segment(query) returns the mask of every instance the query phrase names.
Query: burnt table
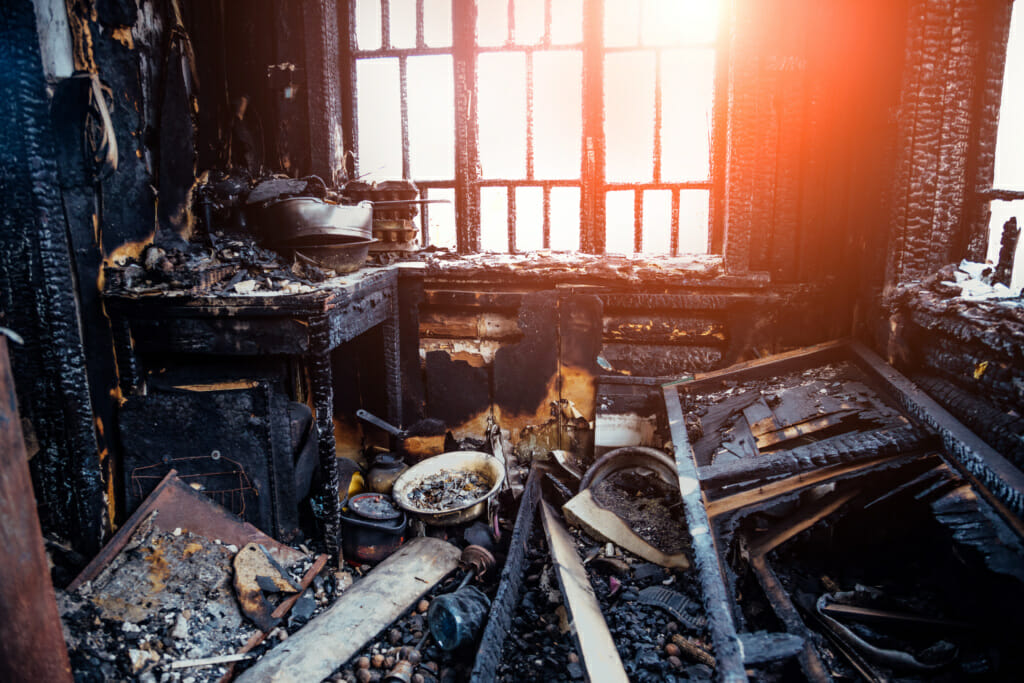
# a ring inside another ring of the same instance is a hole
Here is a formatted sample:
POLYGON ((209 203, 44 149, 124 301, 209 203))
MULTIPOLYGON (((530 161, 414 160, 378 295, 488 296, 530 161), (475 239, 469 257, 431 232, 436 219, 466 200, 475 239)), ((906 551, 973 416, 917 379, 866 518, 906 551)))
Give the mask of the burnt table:
POLYGON ((121 292, 105 294, 106 309, 111 319, 121 392, 127 395, 143 391, 145 382, 138 357, 140 353, 180 353, 233 356, 288 355, 302 358, 308 367, 310 396, 314 407, 323 488, 318 492, 327 545, 333 556, 338 557, 340 524, 339 482, 333 426, 333 389, 330 351, 377 326, 382 325, 388 420, 401 425, 401 386, 399 358, 397 266, 365 269, 323 282, 319 289, 309 293, 237 296, 163 292, 129 293, 121 292))

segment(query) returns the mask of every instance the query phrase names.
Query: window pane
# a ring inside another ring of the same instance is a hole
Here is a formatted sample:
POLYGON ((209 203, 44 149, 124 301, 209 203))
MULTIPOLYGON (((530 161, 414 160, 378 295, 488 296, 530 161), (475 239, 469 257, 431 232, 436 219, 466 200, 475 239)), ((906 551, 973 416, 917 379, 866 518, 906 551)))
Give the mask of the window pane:
POLYGON ((653 254, 662 255, 671 253, 671 198, 672 192, 667 190, 648 190, 643 193, 643 229, 642 252, 646 254, 653 254))
POLYGON ((538 52, 534 54, 534 174, 537 179, 579 179, 581 166, 580 153, 582 130, 582 58, 580 52, 563 50, 550 52, 538 52))
POLYGON ((605 45, 610 47, 629 46, 637 45, 639 36, 640 20, 640 2, 636 0, 604 0, 604 37, 605 45))
POLYGON ((662 61, 662 179, 668 181, 706 180, 709 176, 711 123, 714 74, 714 51, 710 49, 687 48, 664 51, 662 61))
POLYGON ((552 0, 551 43, 556 44, 576 44, 582 42, 582 16, 583 0, 552 0))
POLYGON ((381 59, 357 59, 357 91, 359 95, 357 102, 358 148, 357 170, 364 180, 396 179, 402 177, 402 148, 398 60, 393 58, 381 59))
POLYGON ((634 191, 614 191, 606 193, 606 253, 629 254, 634 254, 634 191))
POLYGON ((550 248, 557 251, 575 251, 579 249, 580 235, 580 191, 578 187, 555 187, 550 190, 550 248))
POLYGON ((447 47, 452 45, 452 33, 451 0, 424 0, 424 42, 429 47, 447 47))
POLYGON ((481 46, 500 46, 505 44, 508 38, 508 0, 477 0, 477 44, 481 46))
POLYGON ((492 252, 508 252, 508 220, 507 187, 481 187, 480 192, 481 222, 481 250, 492 252))
POLYGON ((451 203, 445 204, 432 204, 424 205, 423 210, 427 217, 428 234, 429 244, 440 247, 455 249, 457 240, 456 235, 455 212, 454 206, 455 196, 453 189, 441 189, 429 188, 424 191, 423 195, 425 199, 446 199, 451 203))
POLYGON ((453 73, 452 58, 448 55, 409 57, 407 65, 408 112, 410 146, 410 171, 412 178, 428 180, 445 180, 454 178, 454 134, 453 73))
POLYGON ((680 194, 679 225, 679 254, 692 253, 705 254, 708 250, 708 229, 710 192, 706 190, 682 190, 680 194))
POLYGON ((390 38, 391 46, 397 48, 416 48, 416 7, 415 0, 390 0, 389 8, 390 28, 390 38))
POLYGON ((1024 128, 1021 124, 1024 119, 1024 7, 1018 5, 1013 9, 1007 53, 998 128, 994 184, 997 188, 1024 190, 1024 128))
POLYGON ((521 45, 530 45, 538 43, 542 40, 544 33, 544 0, 515 0, 514 9, 515 31, 515 43, 521 45))
POLYGON ((543 190, 539 187, 516 187, 515 191, 516 211, 516 251, 535 251, 543 248, 543 190))
POLYGON ((371 50, 380 49, 382 45, 381 38, 381 11, 380 0, 356 0, 356 29, 357 47, 361 50, 371 50))
POLYGON ((720 0, 644 0, 641 15, 641 38, 644 45, 682 45, 700 43, 713 43, 716 37, 720 0))
POLYGON ((526 167, 526 114, 525 55, 519 52, 513 53, 485 53, 478 57, 478 94, 479 152, 482 176, 486 178, 524 178, 526 167))
POLYGON ((605 108, 606 166, 605 176, 608 181, 628 182, 651 181, 653 174, 654 71, 655 57, 651 52, 627 52, 607 55, 605 59, 605 85, 604 102, 605 108))

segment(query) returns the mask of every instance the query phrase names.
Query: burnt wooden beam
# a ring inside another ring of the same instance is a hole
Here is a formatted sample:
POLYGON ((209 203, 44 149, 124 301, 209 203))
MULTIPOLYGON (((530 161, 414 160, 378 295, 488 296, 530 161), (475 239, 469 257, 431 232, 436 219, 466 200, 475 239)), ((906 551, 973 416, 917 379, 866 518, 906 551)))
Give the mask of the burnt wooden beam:
POLYGON ((892 457, 925 450, 933 443, 933 435, 914 424, 885 430, 842 434, 823 441, 815 442, 775 454, 766 454, 729 463, 700 468, 700 478, 705 489, 714 490, 730 484, 751 482, 755 485, 775 477, 787 477, 815 470, 824 466, 847 464, 892 457))
POLYGON ((0 679, 11 681, 38 681, 71 682, 73 678, 50 574, 29 473, 23 433, 15 399, 14 381, 8 359, 7 338, 0 333, 0 545, 3 549, 4 577, 0 584, 0 612, 5 616, 0 623, 0 679))
POLYGON ((852 341, 850 348, 858 365, 873 378, 883 383, 905 411, 937 432, 953 464, 971 480, 979 484, 979 491, 1020 535, 1024 532, 1024 524, 1020 521, 1024 513, 1024 473, 968 429, 922 390, 859 342, 852 341))
POLYGON ((338 67, 341 62, 342 51, 339 42, 338 11, 337 0, 308 0, 302 3, 305 60, 305 75, 309 124, 309 155, 312 173, 321 177, 330 185, 339 182, 344 176, 344 139, 342 127, 343 111, 338 67))
POLYGON ((804 639, 804 645, 798 657, 802 669, 810 682, 821 683, 832 681, 832 677, 822 661, 815 646, 816 635, 806 626, 764 554, 750 557, 750 565, 772 608, 788 633, 798 635, 804 639))
POLYGON ((969 427, 997 450, 1019 467, 1024 467, 1024 418, 999 409, 987 400, 937 376, 917 373, 910 375, 911 380, 934 398, 955 417, 969 427))
MULTIPOLYGON (((974 151, 971 178, 972 188, 989 188, 994 180, 995 151, 1011 13, 1012 3, 994 3, 982 3, 979 7, 982 17, 979 23, 984 33, 980 41, 979 80, 975 105, 977 114, 977 119, 972 140, 974 151)), ((983 262, 987 254, 989 226, 991 214, 989 198, 980 191, 969 197, 968 214, 965 233, 967 258, 976 262, 983 262)))
MULTIPOLYGON (((4 149, 3 180, 4 211, 0 212, 0 308, 4 312, 3 324, 23 336, 26 343, 11 348, 11 361, 23 416, 32 423, 41 448, 31 461, 43 527, 67 537, 83 555, 97 552, 105 529, 104 483, 96 435, 73 264, 61 194, 54 140, 33 5, 25 0, 14 0, 0 12, 0 58, 6 75, 0 82, 0 111, 6 124, 0 132, 0 149, 4 149)), ((140 182, 150 183, 145 174, 140 182)))
POLYGON ((1003 226, 998 262, 992 279, 994 284, 1001 284, 1010 286, 1014 269, 1014 263, 1017 246, 1021 231, 1018 226, 1016 217, 1011 217, 1003 226))
POLYGON ((731 600, 716 543, 714 530, 706 510, 706 503, 699 479, 694 455, 689 443, 679 393, 673 385, 667 384, 663 389, 665 404, 675 452, 675 459, 680 490, 702 593, 702 598, 716 658, 716 676, 723 681, 746 681, 747 677, 731 600))
POLYGON ((532 467, 520 503, 508 550, 487 622, 481 638, 470 679, 473 683, 488 683, 494 680, 501 658, 504 641, 511 628, 513 615, 518 607, 524 572, 527 567, 526 552, 533 529, 540 492, 541 467, 532 467))

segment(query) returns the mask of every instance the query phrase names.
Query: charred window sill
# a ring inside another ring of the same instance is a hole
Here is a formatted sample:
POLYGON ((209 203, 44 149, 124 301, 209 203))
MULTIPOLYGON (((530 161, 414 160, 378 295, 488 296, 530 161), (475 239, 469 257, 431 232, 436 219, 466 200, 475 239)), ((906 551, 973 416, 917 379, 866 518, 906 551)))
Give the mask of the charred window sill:
POLYGON ((671 287, 762 288, 771 284, 768 274, 759 272, 732 275, 726 272, 723 258, 718 255, 693 255, 682 257, 636 257, 574 253, 535 252, 527 254, 483 254, 459 255, 449 252, 425 252, 420 253, 418 267, 426 280, 452 284, 458 282, 514 284, 532 288, 540 286, 574 285, 671 287))

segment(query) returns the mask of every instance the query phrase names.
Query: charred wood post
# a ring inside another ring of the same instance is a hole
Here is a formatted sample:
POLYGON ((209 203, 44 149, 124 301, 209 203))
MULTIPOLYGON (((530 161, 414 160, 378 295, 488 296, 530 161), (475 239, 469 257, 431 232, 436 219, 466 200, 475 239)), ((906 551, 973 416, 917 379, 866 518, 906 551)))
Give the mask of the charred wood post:
POLYGON ((717 678, 722 681, 747 681, 743 657, 725 577, 716 546, 713 528, 708 516, 693 454, 687 435, 684 417, 678 391, 673 385, 665 385, 664 390, 666 410, 675 450, 675 459, 682 499, 703 595, 703 600, 717 664, 717 678))
POLYGON ((28 469, 23 436, 14 396, 14 385, 8 360, 6 337, 0 333, 0 542, 4 550, 4 579, 0 583, 0 614, 5 615, 0 625, 0 680, 72 681, 71 670, 54 593, 50 578, 28 469))
POLYGON ((0 61, 4 66, 4 77, 0 82, 0 108, 5 124, 0 134, 4 173, 0 184, 5 208, 0 214, 0 306, 5 324, 25 338, 27 344, 11 349, 11 363, 21 395, 21 412, 32 424, 41 448, 31 461, 44 527, 72 538, 77 550, 89 555, 99 549, 104 519, 103 484, 90 396, 68 237, 68 228, 61 200, 57 164, 33 7, 27 0, 6 1, 0 16, 0 61))
POLYGON ((1011 217, 1003 226, 999 256, 993 277, 993 284, 1001 283, 1006 286, 1010 285, 1014 268, 1014 261, 1021 230, 1018 226, 1016 217, 1011 217))

